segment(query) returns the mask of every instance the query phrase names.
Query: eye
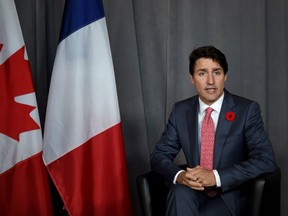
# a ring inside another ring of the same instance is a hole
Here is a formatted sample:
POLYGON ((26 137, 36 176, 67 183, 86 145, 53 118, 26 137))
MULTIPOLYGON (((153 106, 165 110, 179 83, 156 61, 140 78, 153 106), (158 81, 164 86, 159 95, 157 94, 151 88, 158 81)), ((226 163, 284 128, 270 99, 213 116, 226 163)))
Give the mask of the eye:
POLYGON ((198 76, 204 76, 206 72, 206 71, 201 70, 198 72, 198 76))
POLYGON ((214 74, 218 75, 217 76, 221 75, 222 71, 218 70, 213 72, 215 73, 214 74))
POLYGON ((204 76, 205 73, 203 72, 201 72, 197 75, 202 76, 204 76))

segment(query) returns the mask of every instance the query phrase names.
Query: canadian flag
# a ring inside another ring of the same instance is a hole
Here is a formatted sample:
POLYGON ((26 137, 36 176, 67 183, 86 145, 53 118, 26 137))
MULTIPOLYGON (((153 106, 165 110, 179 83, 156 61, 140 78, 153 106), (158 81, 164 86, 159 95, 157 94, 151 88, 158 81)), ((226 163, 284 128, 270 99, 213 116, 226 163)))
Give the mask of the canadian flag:
POLYGON ((44 134, 44 161, 64 203, 66 209, 70 215, 125 216, 131 215, 130 197, 128 188, 128 184, 125 155, 114 72, 103 6, 101 0, 66 0, 66 2, 59 43, 54 64, 50 87, 44 134))
POLYGON ((42 159, 42 136, 36 99, 32 81, 31 73, 27 55, 14 0, 0 1, 0 216, 17 215, 17 216, 32 215, 53 215, 47 171, 42 159))

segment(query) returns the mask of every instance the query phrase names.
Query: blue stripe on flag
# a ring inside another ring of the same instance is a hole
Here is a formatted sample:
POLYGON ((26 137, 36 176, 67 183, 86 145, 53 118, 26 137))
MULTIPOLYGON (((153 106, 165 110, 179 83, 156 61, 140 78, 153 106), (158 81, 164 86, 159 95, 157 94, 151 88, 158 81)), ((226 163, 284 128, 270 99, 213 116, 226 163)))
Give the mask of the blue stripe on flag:
POLYGON ((91 23, 104 17, 105 16, 104 11, 102 0, 66 0, 66 1, 63 18, 62 22, 62 26, 59 41, 60 42, 63 40, 68 36, 79 29, 91 23))

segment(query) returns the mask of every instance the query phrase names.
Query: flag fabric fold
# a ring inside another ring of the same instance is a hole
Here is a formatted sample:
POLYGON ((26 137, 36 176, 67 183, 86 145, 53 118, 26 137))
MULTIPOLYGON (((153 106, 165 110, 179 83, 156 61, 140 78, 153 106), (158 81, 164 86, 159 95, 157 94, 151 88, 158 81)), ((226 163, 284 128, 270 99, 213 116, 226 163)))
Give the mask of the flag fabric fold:
POLYGON ((131 209, 124 146, 116 87, 114 71, 103 6, 101 0, 66 0, 59 42, 57 49, 50 86, 44 133, 44 161, 49 171, 51 177, 64 203, 66 209, 70 215, 131 216, 131 209))
POLYGON ((48 173, 42 159, 42 135, 37 105, 28 58, 15 5, 14 0, 0 1, 0 216, 16 216, 40 215, 53 215, 53 211, 50 193, 48 173))

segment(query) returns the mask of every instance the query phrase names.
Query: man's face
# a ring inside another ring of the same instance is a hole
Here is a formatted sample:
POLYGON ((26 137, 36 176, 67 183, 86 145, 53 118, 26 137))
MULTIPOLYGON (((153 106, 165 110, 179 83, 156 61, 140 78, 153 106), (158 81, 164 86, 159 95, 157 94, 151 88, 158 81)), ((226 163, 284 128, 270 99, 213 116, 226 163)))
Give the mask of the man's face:
POLYGON ((201 58, 196 61, 193 77, 191 74, 191 81, 199 95, 200 98, 205 104, 210 105, 212 104, 219 99, 222 95, 224 90, 225 84, 227 77, 227 73, 225 76, 223 69, 218 62, 212 60, 212 59, 205 58, 201 58))

